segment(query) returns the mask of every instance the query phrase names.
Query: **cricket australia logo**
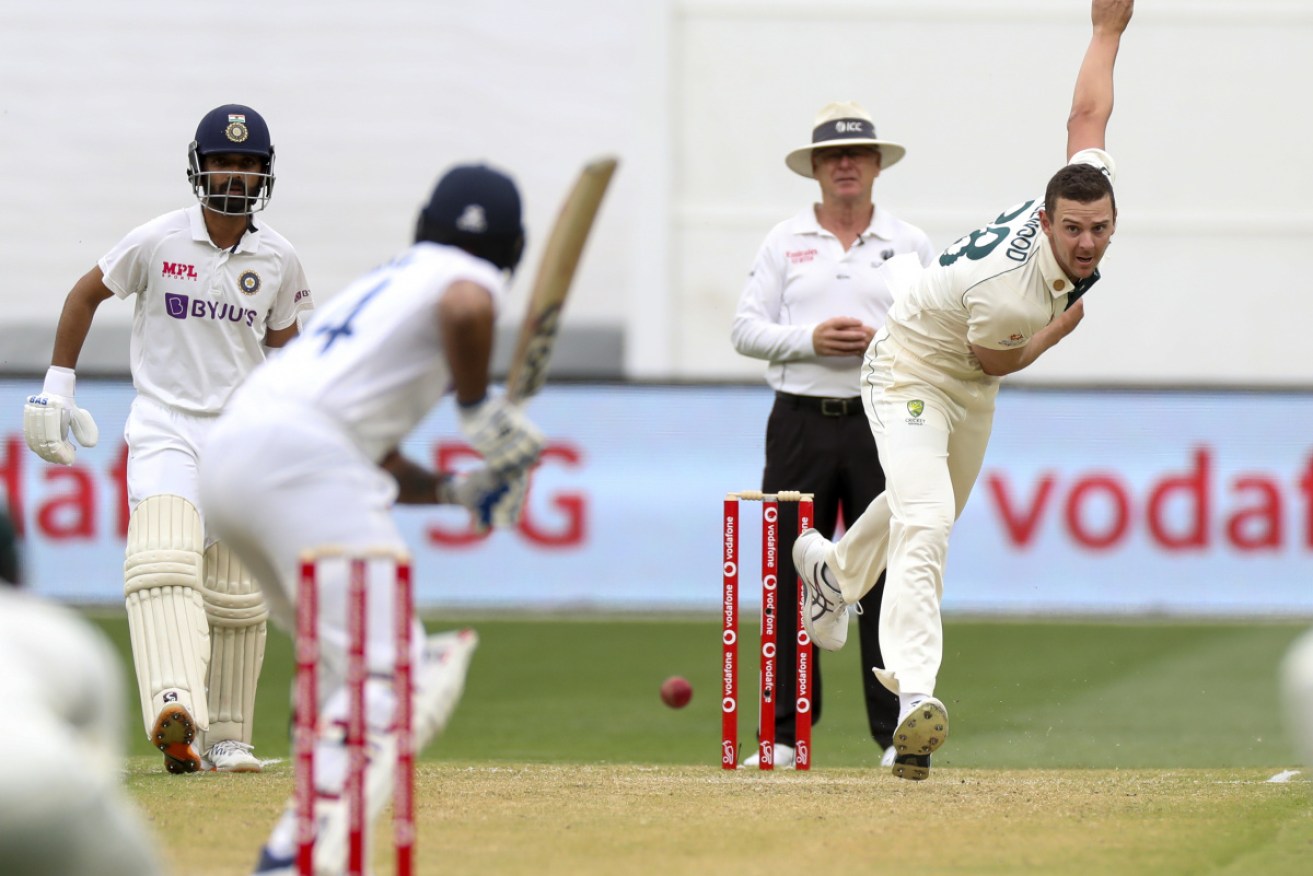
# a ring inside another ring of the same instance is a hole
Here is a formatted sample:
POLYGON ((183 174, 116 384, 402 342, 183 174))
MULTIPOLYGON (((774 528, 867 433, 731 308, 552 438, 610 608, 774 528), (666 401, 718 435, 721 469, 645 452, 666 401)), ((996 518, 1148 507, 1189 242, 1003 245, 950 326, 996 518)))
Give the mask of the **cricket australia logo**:
POLYGON ((248 296, 256 294, 259 290, 261 286, 261 280, 259 276, 256 272, 247 270, 240 275, 239 280, 239 287, 242 293, 248 296))
POLYGON ((920 416, 924 412, 925 406, 923 400, 912 400, 907 402, 906 407, 910 417, 905 421, 910 425, 920 425, 925 422, 920 416))

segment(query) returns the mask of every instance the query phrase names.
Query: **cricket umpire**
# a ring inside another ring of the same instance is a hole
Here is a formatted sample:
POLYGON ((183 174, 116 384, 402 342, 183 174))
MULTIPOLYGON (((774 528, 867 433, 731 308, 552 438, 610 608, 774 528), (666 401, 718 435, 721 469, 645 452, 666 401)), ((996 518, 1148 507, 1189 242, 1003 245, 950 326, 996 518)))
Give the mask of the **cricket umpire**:
MULTIPOLYGON (((738 303, 731 334, 734 347, 742 355, 767 360, 766 378, 776 395, 767 426, 762 491, 795 490, 815 493, 815 526, 821 533, 833 534, 839 519, 852 522, 886 486, 859 394, 859 371, 864 351, 885 320, 892 298, 882 265, 898 254, 915 253, 925 266, 934 254, 927 234, 873 203, 875 178, 904 157, 905 147, 878 137, 872 117, 856 103, 840 102, 824 106, 814 120, 811 142, 791 151, 784 160, 790 170, 819 183, 820 199, 774 227, 761 245, 738 303)), ((897 722, 898 700, 878 683, 870 669, 884 666, 877 635, 883 580, 862 601, 859 619, 862 659, 862 683, 871 735, 885 757, 892 758, 892 734, 897 722)), ((796 665, 797 571, 787 562, 780 567, 779 666, 796 665)), ((778 677, 776 704, 776 767, 792 766, 796 739, 794 706, 796 679, 786 671, 778 677)), ((780 506, 782 549, 789 552, 797 529, 796 507, 780 506)), ((821 718, 822 687, 818 652, 814 668, 813 721, 821 718)), ((756 766, 756 754, 743 765, 756 766)))

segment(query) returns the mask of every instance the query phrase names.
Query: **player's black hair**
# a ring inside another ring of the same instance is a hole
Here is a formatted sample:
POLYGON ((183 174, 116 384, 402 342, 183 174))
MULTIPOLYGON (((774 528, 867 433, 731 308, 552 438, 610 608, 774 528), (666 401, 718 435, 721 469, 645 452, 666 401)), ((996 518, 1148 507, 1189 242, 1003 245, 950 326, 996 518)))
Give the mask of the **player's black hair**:
POLYGON ((21 566, 16 528, 5 509, 0 506, 0 584, 9 584, 17 586, 21 583, 21 566))
POLYGON ((421 209, 416 224, 415 241, 428 241, 455 246, 504 270, 514 271, 523 253, 525 238, 521 217, 521 204, 518 189, 509 176, 485 165, 463 165, 450 169, 437 183, 428 203, 421 209))
POLYGON ((1055 212, 1057 199, 1062 198, 1080 203, 1091 203, 1106 197, 1110 198, 1114 219, 1117 214, 1116 202, 1111 181, 1103 170, 1092 165, 1082 164, 1069 164, 1058 171, 1049 181, 1045 195, 1045 210, 1051 218, 1055 212))

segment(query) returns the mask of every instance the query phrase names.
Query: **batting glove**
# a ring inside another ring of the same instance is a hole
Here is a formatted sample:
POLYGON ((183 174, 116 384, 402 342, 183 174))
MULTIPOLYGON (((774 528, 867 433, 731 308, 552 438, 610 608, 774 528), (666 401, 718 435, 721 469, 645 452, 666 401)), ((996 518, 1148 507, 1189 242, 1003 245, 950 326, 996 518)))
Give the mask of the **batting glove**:
POLYGON ((519 408, 507 402, 504 396, 485 399, 471 405, 460 407, 459 418, 462 431, 471 444, 482 456, 489 469, 504 479, 509 479, 510 475, 525 471, 535 463, 544 445, 544 436, 523 414, 519 408))
POLYGON ((98 428, 89 412, 76 406, 74 398, 75 375, 72 369, 52 365, 47 372, 42 392, 28 397, 24 409, 24 437, 30 449, 47 462, 69 465, 75 460, 76 448, 68 439, 70 429, 78 443, 84 447, 95 447, 99 437, 98 428))
POLYGON ((528 488, 529 468, 502 476, 486 466, 465 473, 452 475, 440 484, 438 498, 440 503, 461 505, 470 510, 475 531, 482 535, 493 528, 506 528, 515 526, 520 519, 528 488))

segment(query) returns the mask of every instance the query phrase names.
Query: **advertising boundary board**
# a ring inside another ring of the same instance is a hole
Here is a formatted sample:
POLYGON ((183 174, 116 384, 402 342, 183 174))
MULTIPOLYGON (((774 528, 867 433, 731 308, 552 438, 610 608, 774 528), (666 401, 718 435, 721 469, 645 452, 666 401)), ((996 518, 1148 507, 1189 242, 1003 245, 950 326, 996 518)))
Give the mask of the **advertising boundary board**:
MULTIPOLYGON (((943 599, 945 612, 1003 614, 1313 615, 1313 395, 1293 392, 1032 390, 1004 388, 999 397, 994 434, 977 486, 953 533, 943 599)), ((423 607, 540 611, 717 610, 720 506, 726 492, 759 487, 770 392, 759 385, 549 385, 528 409, 550 438, 519 527, 480 538, 470 532, 460 508, 403 508, 397 513, 415 553, 416 595, 423 607)), ((20 520, 29 585, 39 593, 77 603, 118 604, 126 514, 122 427, 133 392, 125 381, 81 381, 78 402, 96 416, 103 437, 99 447, 80 450, 74 467, 49 466, 27 450, 22 439, 21 400, 36 384, 3 379, 0 388, 14 402, 0 414, 0 498, 20 520)), ((424 422, 402 449, 425 464, 456 468, 476 462, 446 406, 424 422)), ((759 596, 745 567, 744 606, 750 612, 759 596)), ((745 513, 742 539, 748 557, 756 536, 745 513)))

